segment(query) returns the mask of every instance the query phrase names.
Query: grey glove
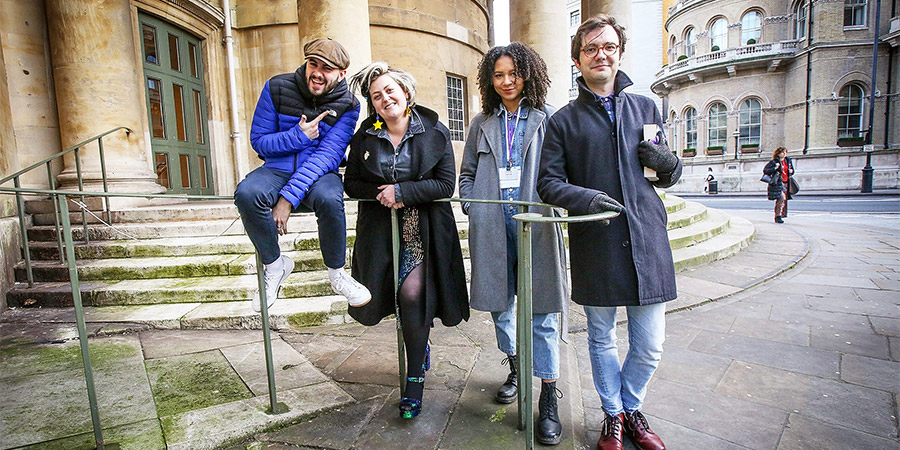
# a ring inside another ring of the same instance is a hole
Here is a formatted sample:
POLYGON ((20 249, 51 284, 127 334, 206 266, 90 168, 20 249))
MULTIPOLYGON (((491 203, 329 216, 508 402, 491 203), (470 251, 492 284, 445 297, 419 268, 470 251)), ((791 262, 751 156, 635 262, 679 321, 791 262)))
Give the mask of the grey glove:
POLYGON ((658 144, 646 140, 640 142, 637 148, 639 160, 643 166, 656 171, 665 173, 673 171, 676 167, 679 159, 670 150, 667 144, 663 140, 658 144))
POLYGON ((592 199, 588 207, 588 214, 597 214, 606 211, 613 211, 619 213, 623 213, 625 210, 624 206, 603 192, 599 191, 592 199))

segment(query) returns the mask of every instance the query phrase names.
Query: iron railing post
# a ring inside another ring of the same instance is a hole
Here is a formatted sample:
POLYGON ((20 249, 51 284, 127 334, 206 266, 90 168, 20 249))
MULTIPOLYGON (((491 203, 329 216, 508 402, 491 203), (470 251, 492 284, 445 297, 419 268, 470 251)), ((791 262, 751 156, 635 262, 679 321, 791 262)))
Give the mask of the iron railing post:
POLYGON ((519 428, 525 431, 526 449, 531 450, 534 446, 533 391, 532 326, 532 259, 531 224, 528 220, 542 215, 534 213, 525 213, 526 207, 520 206, 520 213, 513 217, 519 221, 518 232, 518 278, 517 301, 517 355, 519 371, 518 405, 519 409, 519 428))
MULTIPOLYGON (((22 242, 23 254, 25 262, 26 275, 29 288, 34 286, 34 282, 31 261, 30 250, 28 244, 28 234, 25 222, 25 215, 24 202, 20 193, 15 192, 20 228, 20 235, 22 242)), ((17 189, 21 188, 19 176, 14 178, 14 185, 17 189)))
MULTIPOLYGON (((89 244, 88 227, 88 223, 86 216, 85 208, 87 205, 84 194, 80 196, 82 207, 80 205, 83 228, 83 234, 84 232, 83 240, 86 245, 89 244)), ((74 156, 76 164, 76 169, 77 181, 79 189, 79 192, 84 192, 83 181, 79 152, 77 147, 74 152, 74 156)))
MULTIPOLYGON (((102 139, 104 138, 100 137, 98 140, 98 144, 101 168, 101 174, 104 194, 108 192, 108 186, 104 153, 102 139)), ((110 207, 109 206, 109 197, 105 195, 104 200, 104 207, 106 214, 106 219, 108 223, 112 223, 110 207)))
POLYGON ((391 208, 391 224, 394 283, 394 304, 396 323, 398 358, 399 385, 402 396, 406 384, 407 368, 405 362, 405 342, 403 337, 399 306, 397 296, 399 289, 399 268, 400 252, 399 229, 399 223, 396 209, 391 208))
POLYGON ((268 388, 270 403, 270 414, 278 414, 286 411, 282 411, 277 402, 277 397, 274 373, 274 366, 272 353, 267 300, 267 294, 265 290, 265 268, 257 252, 256 258, 258 289, 257 295, 259 296, 261 311, 262 328, 264 340, 264 350, 266 362, 268 388))
MULTIPOLYGON (((64 263, 65 261, 60 224, 59 207, 59 200, 57 195, 51 195, 52 203, 53 201, 54 211, 55 233, 57 241, 57 245, 60 263, 64 263)), ((52 175, 51 161, 47 161, 46 165, 48 177, 48 182, 51 190, 56 191, 55 179, 52 175)))
POLYGON ((89 403, 95 441, 98 449, 103 450, 104 445, 98 406, 94 384, 93 374, 90 357, 81 295, 75 255, 70 223, 68 205, 64 194, 56 194, 62 197, 60 201, 62 213, 63 230, 71 287, 76 318, 76 324, 78 333, 89 403))

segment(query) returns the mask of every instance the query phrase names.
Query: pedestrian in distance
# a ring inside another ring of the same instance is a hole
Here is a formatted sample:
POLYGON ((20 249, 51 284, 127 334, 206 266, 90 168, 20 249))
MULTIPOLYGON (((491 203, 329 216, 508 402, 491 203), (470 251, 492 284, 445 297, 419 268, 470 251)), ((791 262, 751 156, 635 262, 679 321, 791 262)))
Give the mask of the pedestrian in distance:
POLYGON ((454 326, 469 318, 468 299, 461 248, 453 211, 449 203, 433 201, 453 195, 456 177, 454 157, 449 130, 439 121, 437 112, 416 104, 416 85, 412 75, 381 62, 373 62, 351 78, 351 87, 369 101, 371 115, 361 123, 350 144, 345 186, 348 195, 355 198, 372 200, 359 203, 351 271, 374 295, 369 305, 349 308, 350 316, 364 325, 376 325, 381 319, 395 313, 395 297, 399 307, 399 319, 406 348, 407 379, 399 407, 401 418, 409 419, 418 416, 422 409, 425 375, 430 366, 429 334, 435 318, 439 318, 444 326, 454 326), (400 225, 399 290, 394 285, 391 209, 397 210, 400 225))
POLYGON ((791 198, 789 190, 790 177, 794 174, 794 170, 791 158, 786 156, 787 152, 785 147, 780 146, 775 149, 772 158, 763 169, 763 173, 770 176, 772 180, 767 187, 767 199, 775 201, 774 214, 776 223, 784 223, 783 218, 787 216, 787 201, 791 198))
POLYGON ((633 82, 618 68, 626 45, 625 30, 613 17, 602 14, 585 19, 572 39, 571 56, 581 75, 577 80, 579 96, 551 117, 543 145, 536 191, 544 201, 566 208, 571 216, 613 211, 621 213, 606 226, 600 222, 572 223, 568 227, 573 301, 583 306, 587 317, 588 339, 594 385, 600 397, 605 415, 598 445, 599 450, 621 450, 625 435, 640 449, 665 449, 662 439, 651 430, 641 410, 649 382, 660 360, 665 333, 665 303, 677 297, 673 259, 666 228, 667 218, 665 207, 654 187, 666 188, 676 183, 682 172, 682 163, 669 149, 662 131, 662 118, 653 101, 646 97, 622 91, 633 82), (626 307, 628 322, 629 348, 623 364, 619 362, 616 340, 616 307, 626 307), (642 141, 644 125, 656 126, 656 138, 642 141), (656 170, 656 181, 644 177, 644 167, 656 170))
MULTIPOLYGON (((265 267, 265 291, 268 307, 276 302, 279 287, 293 271, 295 261, 280 252, 278 236, 288 234, 288 220, 292 212, 314 212, 317 218, 320 249, 333 291, 346 297, 351 306, 363 305, 371 299, 370 292, 343 269, 346 263, 346 221, 343 199, 343 185, 338 171, 359 116, 360 104, 348 89, 345 77, 350 58, 342 45, 329 38, 318 38, 304 45, 305 63, 294 72, 278 75, 268 80, 262 90, 253 117, 249 141, 264 163, 238 184, 234 196, 244 227, 265 267)), ((259 295, 254 295, 250 302, 254 311, 261 311, 259 295)))
POLYGON ((707 175, 705 179, 704 192, 709 192, 709 188, 710 182, 715 180, 712 167, 708 167, 708 170, 707 175))
MULTIPOLYGON (((479 65, 478 78, 482 109, 471 121, 460 170, 459 189, 461 198, 540 202, 535 186, 542 144, 548 120, 556 110, 545 103, 549 82, 545 63, 533 49, 522 43, 514 42, 506 46, 495 47, 488 51, 479 65)), ((469 217, 469 243, 472 272, 470 295, 472 309, 491 312, 499 350, 506 355, 502 363, 509 365, 510 373, 495 395, 496 402, 506 404, 516 401, 519 376, 516 359, 516 296, 518 265, 517 222, 511 218, 518 213, 518 206, 482 203, 463 203, 463 210, 469 217)), ((546 445, 557 445, 563 436, 556 400, 562 395, 555 385, 559 375, 560 313, 564 310, 568 295, 564 242, 560 224, 536 223, 532 227, 533 268, 533 375, 542 379, 537 423, 535 427, 536 441, 546 445)), ((548 216, 556 214, 553 208, 528 207, 529 211, 548 216)))

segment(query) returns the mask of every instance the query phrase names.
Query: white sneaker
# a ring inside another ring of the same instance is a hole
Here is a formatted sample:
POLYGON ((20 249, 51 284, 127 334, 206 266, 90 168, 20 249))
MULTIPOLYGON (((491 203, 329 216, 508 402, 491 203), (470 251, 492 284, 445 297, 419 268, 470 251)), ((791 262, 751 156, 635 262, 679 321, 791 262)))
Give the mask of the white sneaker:
MULTIPOLYGON (((265 284, 267 303, 267 308, 271 308, 277 299, 277 295, 279 287, 292 272, 295 265, 294 261, 289 257, 282 255, 283 267, 281 271, 275 271, 271 273, 267 270, 265 273, 265 284)), ((251 300, 252 309, 256 312, 261 312, 261 305, 259 293, 257 291, 251 300)))
POLYGON ((366 287, 354 279, 345 271, 342 269, 336 272, 336 276, 330 278, 333 291, 347 298, 348 302, 351 307, 359 307, 368 303, 371 299, 371 294, 366 287))

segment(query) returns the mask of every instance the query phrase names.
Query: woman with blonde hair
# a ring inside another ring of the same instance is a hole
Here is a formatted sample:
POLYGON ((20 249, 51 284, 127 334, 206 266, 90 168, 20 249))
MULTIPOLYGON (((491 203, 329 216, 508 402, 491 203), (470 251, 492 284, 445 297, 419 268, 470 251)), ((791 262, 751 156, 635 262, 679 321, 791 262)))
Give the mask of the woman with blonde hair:
POLYGON ((433 201, 453 195, 455 179, 455 165, 449 130, 438 120, 438 113, 415 103, 415 80, 409 73, 390 67, 385 62, 373 62, 350 79, 351 87, 369 101, 370 116, 362 122, 351 140, 344 184, 346 193, 351 197, 377 201, 360 201, 359 206, 351 274, 372 292, 372 300, 366 305, 348 309, 352 318, 365 325, 375 325, 383 318, 395 313, 395 295, 407 358, 407 380, 399 407, 401 417, 409 419, 417 416, 422 408, 425 374, 430 365, 428 337, 435 318, 439 318, 444 326, 454 326, 469 318, 468 298, 461 249, 454 215, 449 203, 433 201), (399 289, 395 291, 391 231, 391 209, 397 210, 401 229, 399 289))

